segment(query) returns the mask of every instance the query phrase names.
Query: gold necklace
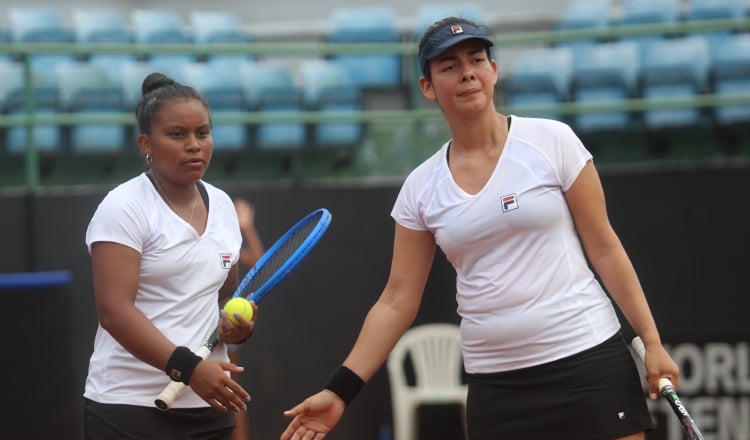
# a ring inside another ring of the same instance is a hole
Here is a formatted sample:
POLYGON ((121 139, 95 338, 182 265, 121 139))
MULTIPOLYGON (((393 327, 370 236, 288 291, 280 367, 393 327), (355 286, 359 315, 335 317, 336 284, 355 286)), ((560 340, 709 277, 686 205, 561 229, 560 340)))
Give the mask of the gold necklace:
MULTIPOLYGON (((175 206, 171 200, 163 189, 155 175, 149 171, 149 173, 153 179, 155 183, 159 193, 163 195, 166 201, 170 208, 182 218, 184 219, 179 213, 175 206)), ((196 186, 194 193, 190 215, 188 222, 191 226, 195 210, 197 198, 197 188, 196 186)))

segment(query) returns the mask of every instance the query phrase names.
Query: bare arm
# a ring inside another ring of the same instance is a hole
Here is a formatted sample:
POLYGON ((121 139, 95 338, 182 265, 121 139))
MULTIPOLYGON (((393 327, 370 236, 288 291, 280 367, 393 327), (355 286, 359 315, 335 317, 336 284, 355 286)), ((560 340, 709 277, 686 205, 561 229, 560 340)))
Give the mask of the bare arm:
POLYGON ((123 245, 109 242, 97 242, 91 246, 92 264, 95 300, 98 319, 102 327, 127 350, 137 358, 163 371, 171 354, 176 346, 165 337, 134 304, 139 282, 140 254, 133 249, 123 245))
POLYGON ((647 348, 647 353, 653 353, 653 363, 647 364, 650 384, 655 385, 659 377, 668 377, 678 386, 679 370, 663 348, 658 330, 635 270, 626 252, 608 219, 604 194, 598 174, 592 162, 588 161, 576 181, 566 193, 566 198, 588 259, 601 279, 605 287, 621 310, 636 334, 640 336, 647 348))
POLYGON ((396 225, 393 255, 388 281, 379 299, 369 311, 355 345, 344 364, 366 381, 370 379, 385 361, 388 355, 398 340, 413 322, 417 314, 436 249, 434 238, 429 232, 412 230, 396 225))
MULTIPOLYGON (((380 297, 368 314, 353 348, 343 364, 366 382, 370 379, 386 360, 393 347, 413 321, 417 313, 436 249, 434 238, 429 232, 412 230, 396 225, 392 263, 388 281, 380 297)), ((317 438, 321 439, 334 428, 342 416, 345 408, 345 401, 331 391, 326 389, 310 397, 284 413, 291 421, 281 436, 281 440, 317 438)))

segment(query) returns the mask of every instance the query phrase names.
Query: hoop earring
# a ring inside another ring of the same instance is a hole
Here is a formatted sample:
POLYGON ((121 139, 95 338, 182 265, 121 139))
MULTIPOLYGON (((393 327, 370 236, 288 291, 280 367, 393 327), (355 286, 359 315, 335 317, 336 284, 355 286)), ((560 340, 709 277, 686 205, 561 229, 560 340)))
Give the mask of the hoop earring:
POLYGON ((144 160, 144 161, 146 165, 151 165, 151 164, 153 160, 151 154, 146 154, 144 160))

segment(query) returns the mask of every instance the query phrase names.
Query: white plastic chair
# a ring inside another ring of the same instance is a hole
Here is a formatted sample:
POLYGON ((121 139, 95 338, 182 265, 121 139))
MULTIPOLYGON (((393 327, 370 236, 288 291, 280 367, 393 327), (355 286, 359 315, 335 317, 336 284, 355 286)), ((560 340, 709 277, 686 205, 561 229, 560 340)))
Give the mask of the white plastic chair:
POLYGON ((462 365, 460 331, 458 325, 443 323, 421 325, 410 328, 401 338, 389 356, 387 363, 391 392, 394 430, 394 440, 413 440, 417 438, 417 409, 422 404, 440 405, 447 404, 459 404, 462 409, 462 424, 465 431, 465 409, 467 386, 462 381, 462 365), (406 358, 410 358, 416 384, 412 387, 407 381, 406 358))

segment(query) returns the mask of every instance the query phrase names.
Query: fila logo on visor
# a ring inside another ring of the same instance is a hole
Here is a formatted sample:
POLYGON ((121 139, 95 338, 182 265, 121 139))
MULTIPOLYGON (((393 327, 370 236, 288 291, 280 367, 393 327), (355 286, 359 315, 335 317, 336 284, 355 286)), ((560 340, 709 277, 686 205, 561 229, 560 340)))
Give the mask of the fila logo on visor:
POLYGON ((464 32, 461 25, 452 25, 450 28, 452 35, 456 35, 461 34, 464 32))
POLYGON ((517 209, 518 207, 517 199, 516 194, 512 194, 506 195, 501 198, 502 212, 506 212, 517 209))

